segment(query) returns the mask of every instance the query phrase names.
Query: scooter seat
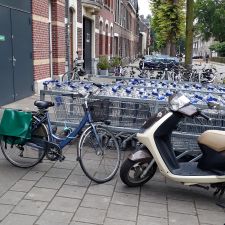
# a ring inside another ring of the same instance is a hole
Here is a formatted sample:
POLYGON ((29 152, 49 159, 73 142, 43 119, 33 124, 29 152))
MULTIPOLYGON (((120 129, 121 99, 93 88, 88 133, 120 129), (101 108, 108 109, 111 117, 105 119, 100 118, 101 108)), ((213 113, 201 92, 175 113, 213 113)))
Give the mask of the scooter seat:
POLYGON ((201 134, 198 139, 198 143, 206 146, 218 152, 220 152, 225 151, 225 131, 217 130, 208 130, 201 134))

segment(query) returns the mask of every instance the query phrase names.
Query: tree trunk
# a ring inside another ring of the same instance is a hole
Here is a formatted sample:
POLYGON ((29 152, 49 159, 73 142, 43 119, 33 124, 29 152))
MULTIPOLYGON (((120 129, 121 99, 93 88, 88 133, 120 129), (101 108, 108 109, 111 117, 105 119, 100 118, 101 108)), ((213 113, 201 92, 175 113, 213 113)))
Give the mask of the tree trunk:
POLYGON ((194 0, 187 0, 186 7, 186 35, 185 52, 185 66, 188 68, 190 68, 192 64, 192 60, 193 46, 193 29, 194 11, 194 0))
POLYGON ((174 56, 172 57, 176 56, 176 43, 171 42, 173 43, 171 43, 170 52, 170 56, 174 56))
POLYGON ((165 48, 165 53, 166 55, 170 55, 171 44, 170 40, 168 40, 165 48))

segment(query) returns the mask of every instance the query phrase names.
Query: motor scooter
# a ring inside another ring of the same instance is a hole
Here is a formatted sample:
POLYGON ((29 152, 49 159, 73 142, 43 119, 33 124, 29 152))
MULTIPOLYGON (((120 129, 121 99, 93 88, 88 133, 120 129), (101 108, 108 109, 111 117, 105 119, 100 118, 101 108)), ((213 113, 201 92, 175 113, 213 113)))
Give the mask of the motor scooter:
POLYGON ((208 130, 202 133, 198 138, 198 144, 201 151, 202 155, 198 162, 179 162, 173 150, 173 144, 171 141, 172 132, 176 129, 180 121, 185 117, 193 117, 200 116, 207 120, 211 119, 200 110, 190 103, 189 99, 181 93, 175 93, 169 100, 169 108, 164 109, 153 116, 146 121, 137 136, 138 141, 142 144, 141 148, 135 152, 129 155, 127 159, 123 163, 121 167, 120 174, 121 180, 128 186, 133 187, 143 185, 153 177, 158 167, 160 172, 167 178, 177 182, 183 183, 184 185, 201 187, 207 189, 211 187, 216 189, 214 194, 219 198, 218 204, 221 206, 225 206, 221 203, 221 198, 225 190, 225 131, 217 130, 208 130))

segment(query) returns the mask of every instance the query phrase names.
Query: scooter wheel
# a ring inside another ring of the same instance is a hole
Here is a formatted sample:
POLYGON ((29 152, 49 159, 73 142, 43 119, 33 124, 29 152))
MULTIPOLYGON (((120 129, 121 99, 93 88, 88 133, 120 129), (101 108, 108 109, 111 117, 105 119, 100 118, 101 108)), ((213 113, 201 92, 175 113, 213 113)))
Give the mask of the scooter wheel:
POLYGON ((154 175, 157 169, 157 165, 158 164, 154 163, 151 168, 144 177, 141 177, 142 174, 145 169, 149 164, 151 162, 136 162, 129 160, 131 159, 126 159, 122 165, 120 171, 120 177, 121 179, 127 186, 132 187, 137 187, 142 185, 149 181, 154 175))

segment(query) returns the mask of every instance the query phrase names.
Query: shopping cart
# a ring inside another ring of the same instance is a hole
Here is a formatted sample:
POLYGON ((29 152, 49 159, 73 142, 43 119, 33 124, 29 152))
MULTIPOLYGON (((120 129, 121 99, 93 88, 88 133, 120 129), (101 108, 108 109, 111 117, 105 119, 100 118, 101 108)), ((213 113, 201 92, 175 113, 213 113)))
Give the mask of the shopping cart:
MULTIPOLYGON (((108 110, 105 110, 106 118, 111 122, 109 126, 112 132, 114 132, 120 143, 122 148, 126 148, 129 142, 136 143, 132 146, 138 145, 135 135, 146 120, 152 115, 164 108, 168 106, 167 102, 150 99, 134 98, 130 98, 118 96, 97 95, 99 96, 95 96, 95 100, 107 100, 106 106, 108 110)), ((201 108, 205 108, 205 113, 213 119, 211 121, 207 121, 201 118, 194 119, 192 118, 186 118, 180 123, 176 135, 173 140, 175 152, 179 152, 179 158, 185 157, 187 155, 193 155, 197 157, 200 152, 196 140, 199 134, 209 129, 216 129, 225 130, 225 112, 221 106, 221 110, 207 109, 207 104, 198 106, 201 108)), ((83 114, 83 106, 82 108, 83 100, 79 96, 73 100, 60 97, 57 96, 68 91, 65 87, 59 91, 55 89, 41 91, 41 98, 44 99, 48 96, 52 96, 52 98, 55 102, 56 107, 54 112, 55 122, 57 124, 69 124, 73 126, 76 126, 83 114), (67 104, 59 104, 64 100, 67 104)), ((109 85, 105 87, 110 89, 113 87, 109 85)), ((97 107, 101 110, 102 106, 97 107)), ((79 82, 75 84, 79 86, 79 82)), ((86 86, 82 83, 82 87, 86 86)), ((165 90, 169 87, 164 87, 165 90)), ((87 84, 91 84, 88 81, 87 84)), ((126 86, 124 83, 122 86, 126 86)))

